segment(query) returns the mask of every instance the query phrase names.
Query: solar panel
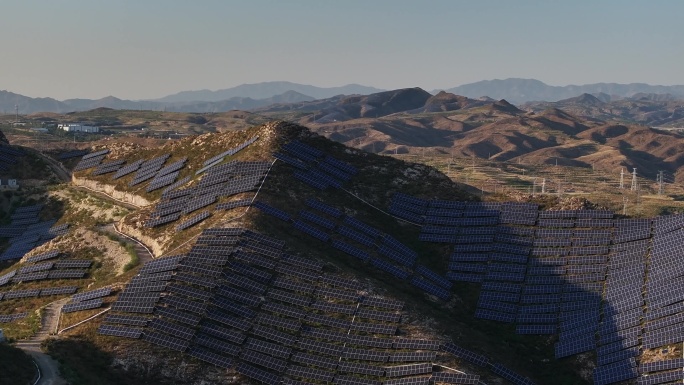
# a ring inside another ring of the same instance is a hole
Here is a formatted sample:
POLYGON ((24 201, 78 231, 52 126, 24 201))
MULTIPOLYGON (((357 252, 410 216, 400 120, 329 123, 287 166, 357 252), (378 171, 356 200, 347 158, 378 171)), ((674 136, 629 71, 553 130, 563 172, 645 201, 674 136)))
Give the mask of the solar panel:
POLYGON ((260 325, 255 325, 251 331, 253 335, 259 336, 264 338, 270 340, 274 341, 286 346, 293 346, 296 341, 296 336, 280 331, 276 329, 260 325))
POLYGON ((28 316, 28 312, 24 312, 22 313, 13 314, 5 315, 0 315, 0 323, 6 323, 13 322, 17 320, 22 319, 28 316))
POLYGON ((306 317, 306 322, 314 324, 319 324, 327 326, 346 330, 350 328, 351 321, 332 317, 320 314, 309 313, 306 317))
POLYGON ((112 290, 111 287, 103 287, 105 288, 96 289, 91 291, 85 292, 80 293, 72 296, 71 298, 71 302, 79 302, 107 296, 110 295, 112 290))
POLYGON ((291 306, 285 305, 279 303, 267 302, 262 305, 262 309, 268 311, 278 314, 284 315, 295 318, 301 319, 305 317, 306 313, 303 309, 297 308, 291 306))
POLYGON ((339 313, 343 314, 354 315, 357 309, 357 305, 347 305, 329 302, 323 301, 315 301, 309 306, 313 309, 320 310, 325 312, 334 313, 339 313))
POLYGON ((193 326, 197 326, 202 318, 199 316, 178 310, 171 308, 158 307, 154 310, 156 314, 167 318, 193 326))
POLYGON ((133 328, 124 326, 112 325, 101 325, 98 329, 98 334, 137 339, 141 337, 142 329, 138 328, 133 328))
POLYGON ((255 316, 255 312, 251 309, 247 307, 243 306, 223 297, 216 296, 212 299, 212 303, 216 306, 220 308, 228 311, 237 315, 241 317, 250 319, 255 316))
POLYGON ((253 379, 264 383, 268 385, 276 385, 281 383, 280 377, 248 364, 241 362, 236 367, 237 372, 248 377, 253 379))
POLYGON ((261 297, 241 291, 230 287, 224 286, 220 286, 215 293, 222 296, 226 297, 229 299, 238 301, 249 306, 258 306, 261 302, 261 297))
POLYGON ((302 267, 296 267, 288 264, 282 263, 276 267, 275 271, 279 273, 284 274, 301 279, 306 281, 313 282, 317 281, 320 274, 319 272, 313 272, 309 270, 302 269, 302 267))
POLYGON ((288 319, 280 317, 273 315, 262 313, 255 318, 255 322, 277 327, 289 330, 298 331, 301 327, 301 321, 299 320, 288 319))
POLYGON ((446 352, 450 353, 473 364, 480 366, 486 366, 489 362, 489 358, 479 354, 475 353, 456 345, 452 343, 448 343, 442 347, 446 352))
POLYGON ((337 233, 347 238, 357 242, 365 246, 372 247, 376 244, 372 237, 370 237, 360 232, 354 230, 349 227, 343 225, 339 225, 337 229, 337 233))
POLYGON ((604 366, 597 367, 594 371, 594 384, 601 385, 609 384, 634 378, 636 378, 638 374, 636 369, 634 359, 631 359, 604 366))
POLYGON ((518 374, 498 363, 496 363, 490 366, 492 371, 493 372, 517 385, 534 385, 534 382, 518 374))
POLYGON ((53 269, 57 269, 78 268, 84 268, 82 269, 88 268, 92 265, 93 261, 89 260, 59 260, 54 263, 53 269))
POLYGON ((335 357, 339 357, 342 350, 342 346, 332 344, 315 340, 308 338, 301 338, 298 342, 298 346, 300 349, 331 356, 335 357))
POLYGON ((395 323, 400 321, 401 317, 401 314, 394 313, 390 312, 382 311, 366 308, 359 308, 357 312, 356 311, 356 316, 360 318, 365 318, 382 321, 395 323))
POLYGON ((114 314, 110 313, 105 317, 104 322, 121 324, 135 326, 146 326, 149 321, 149 318, 134 315, 114 314))
POLYGON ((100 298, 91 300, 87 301, 84 301, 76 303, 68 303, 62 307, 62 312, 67 313, 79 311, 92 309, 97 308, 102 306, 103 302, 104 301, 100 298))
POLYGON ((193 313, 203 315, 206 311, 207 305, 204 303, 180 297, 174 296, 166 296, 164 299, 164 303, 174 307, 178 309, 183 310, 189 311, 193 313))
POLYGON ((51 250, 51 251, 35 255, 30 257, 26 257, 25 262, 28 263, 34 263, 57 257, 62 253, 58 250, 51 250))
POLYGON ((16 290, 5 292, 3 298, 5 300, 22 298, 35 297, 39 296, 41 290, 39 287, 38 289, 34 289, 16 290))
POLYGON ((293 227, 311 236, 324 242, 327 242, 330 238, 329 234, 325 233, 325 232, 298 219, 293 222, 293 227))
MULTIPOLYGON (((462 373, 440 372, 432 372, 432 382, 437 383, 460 384, 466 384, 473 385, 482 384, 479 380, 480 377, 478 375, 474 375, 462 373)), ((412 385, 412 383, 393 383, 389 384, 388 381, 385 381, 384 385, 412 385)))
POLYGON ((251 350, 243 350, 240 357, 245 361, 265 367, 273 370, 277 372, 283 372, 287 366, 286 361, 264 354, 251 350))
POLYGON ((170 349, 179 351, 184 352, 189 347, 190 341, 174 337, 167 334, 151 331, 145 331, 143 335, 143 339, 150 342, 170 349))
POLYGON ((299 257, 291 255, 285 254, 282 259, 282 263, 290 264, 299 268, 303 268, 311 270, 315 272, 321 272, 325 264, 308 258, 303 257, 299 257))
POLYGON ((432 373, 432 363, 422 363, 420 364, 414 364, 397 366, 387 367, 385 371, 385 377, 395 377, 424 374, 432 373))
POLYGON ((217 366, 224 368, 230 368, 234 365, 232 359, 220 355, 212 352, 203 348, 197 346, 193 346, 188 350, 188 354, 194 357, 217 366))
POLYGON ((164 291, 167 286, 167 282, 161 281, 135 281, 137 282, 132 282, 126 285, 124 293, 121 295, 125 294, 137 292, 157 292, 164 291))
POLYGON ((277 209, 262 202, 258 201, 253 202, 252 206, 264 212, 265 213, 273 216, 284 221, 290 221, 291 218, 289 214, 279 209, 277 209))
POLYGON ((387 362, 388 353, 383 351, 378 351, 366 349, 361 349, 345 347, 342 352, 342 357, 349 359, 357 360, 362 361, 383 362, 387 362))
POLYGON ((270 355, 276 357, 284 359, 288 359, 291 353, 292 353, 292 349, 288 347, 274 343, 264 341, 251 337, 245 342, 244 348, 249 349, 270 355))
POLYGON ((348 345, 353 345, 386 349, 392 349, 394 340, 391 338, 382 338, 349 334, 350 335, 345 335, 343 341, 346 340, 348 345))
POLYGON ((338 364, 337 359, 333 360, 328 358, 302 352, 296 352, 291 356, 291 361, 307 365, 328 369, 335 369, 338 364))
POLYGON ((431 362, 435 360, 436 356, 436 351, 424 351, 422 352, 394 352, 389 354, 388 359, 389 362, 408 362, 427 361, 431 362))
POLYGON ((385 371, 384 368, 364 363, 349 362, 345 361, 340 361, 339 365, 337 369, 338 372, 355 373, 359 374, 375 376, 383 376, 385 371))
POLYGON ((417 287, 427 293, 435 296, 443 300, 448 300, 451 298, 451 294, 448 290, 442 289, 444 288, 432 284, 432 283, 418 277, 414 277, 411 281, 411 284, 417 287))
POLYGON ((359 299, 359 295, 357 293, 341 289, 332 288, 318 287, 316 290, 315 295, 325 297, 355 302, 359 299))
POLYGON ((110 309, 113 311, 118 311, 130 313, 141 313, 148 314, 153 312, 155 307, 155 303, 145 303, 139 304, 141 303, 130 302, 116 301, 110 309))
POLYGON ((47 288, 41 289, 40 294, 41 298, 43 296, 58 295, 71 294, 75 293, 78 289, 78 286, 68 286, 64 287, 57 287, 47 288))
POLYGON ((13 282, 24 282, 47 279, 50 273, 47 271, 38 271, 38 272, 19 274, 14 275, 12 279, 13 282))

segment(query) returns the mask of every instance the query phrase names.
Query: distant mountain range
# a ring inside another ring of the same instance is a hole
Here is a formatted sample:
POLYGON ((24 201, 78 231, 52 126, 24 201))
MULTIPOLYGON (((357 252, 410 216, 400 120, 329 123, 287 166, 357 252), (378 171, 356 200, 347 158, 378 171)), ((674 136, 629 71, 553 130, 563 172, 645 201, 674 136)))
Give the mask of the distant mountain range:
POLYGON ((214 102, 201 101, 187 102, 165 102, 124 100, 111 96, 95 100, 87 99, 71 99, 60 101, 50 98, 32 98, 6 91, 0 91, 0 113, 13 114, 17 105, 20 114, 27 114, 39 112, 49 112, 62 113, 78 111, 85 111, 103 107, 124 110, 162 110, 178 112, 222 112, 236 109, 247 110, 280 103, 293 103, 311 101, 315 98, 293 91, 287 91, 281 94, 262 99, 254 99, 247 97, 233 97, 225 100, 214 102))
MULTIPOLYGON (((180 112, 222 112, 235 109, 254 110, 269 106, 269 110, 319 110, 336 104, 338 100, 345 99, 350 103, 364 105, 361 115, 370 116, 378 112, 372 98, 362 98, 368 95, 380 95, 384 92, 394 93, 398 90, 387 91, 355 84, 338 87, 324 88, 288 82, 265 82, 256 84, 246 84, 223 90, 186 91, 154 100, 124 100, 111 96, 96 100, 86 99, 70 99, 62 101, 51 98, 32 98, 7 91, 0 91, 0 113, 12 114, 18 105, 20 114, 43 112, 63 113, 77 111, 84 111, 101 107, 132 110, 162 110, 180 112), (360 97, 364 100, 354 100, 360 97)), ((684 100, 684 85, 658 86, 637 83, 629 84, 601 83, 578 86, 551 86, 534 79, 486 80, 445 90, 450 94, 466 98, 461 100, 450 95, 451 100, 434 100, 442 104, 424 106, 420 103, 414 108, 424 108, 424 112, 452 109, 451 104, 459 104, 465 99, 487 101, 504 99, 516 105, 536 101, 555 102, 587 94, 595 96, 599 101, 608 102, 626 98, 659 101, 684 100)), ((420 98, 430 97, 426 91, 420 98)), ((439 91, 433 91, 432 95, 437 95, 439 91)))
POLYGON ((553 102, 578 96, 584 94, 598 94, 602 93, 614 97, 631 97, 638 93, 653 94, 669 94, 675 97, 684 98, 684 85, 663 86, 638 83, 625 84, 609 83, 600 83, 581 85, 555 86, 548 85, 538 80, 532 79, 509 78, 502 80, 497 79, 481 81, 447 89, 445 91, 455 94, 473 98, 485 96, 497 99, 505 99, 514 104, 520 104, 532 101, 542 101, 553 102))
POLYGON ((339 87, 335 87, 325 88, 282 81, 267 82, 252 84, 245 84, 231 88, 213 91, 208 90, 190 91, 185 91, 154 100, 157 102, 178 102, 207 101, 212 102, 221 101, 237 97, 257 99, 265 99, 291 91, 310 96, 315 99, 320 99, 329 98, 340 94, 349 95, 357 94, 364 95, 380 92, 382 89, 355 84, 351 84, 339 87))

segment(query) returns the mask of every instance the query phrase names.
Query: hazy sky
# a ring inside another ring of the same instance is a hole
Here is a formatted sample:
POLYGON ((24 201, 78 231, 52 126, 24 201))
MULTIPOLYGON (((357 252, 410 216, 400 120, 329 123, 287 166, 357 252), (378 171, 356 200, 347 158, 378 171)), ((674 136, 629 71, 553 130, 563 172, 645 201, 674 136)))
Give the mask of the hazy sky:
POLYGON ((356 83, 389 89, 418 86, 428 90, 447 88, 480 80, 512 77, 535 78, 553 85, 582 84, 598 82, 684 84, 684 34, 681 21, 684 14, 684 1, 576 0, 559 1, 417 0, 248 0, 240 1, 218 0, 3 0, 0 6, 3 53, 0 63, 0 88, 33 97, 78 98, 98 98, 110 95, 130 99, 156 98, 183 90, 220 89, 247 83, 280 80, 323 86, 334 86, 356 83))

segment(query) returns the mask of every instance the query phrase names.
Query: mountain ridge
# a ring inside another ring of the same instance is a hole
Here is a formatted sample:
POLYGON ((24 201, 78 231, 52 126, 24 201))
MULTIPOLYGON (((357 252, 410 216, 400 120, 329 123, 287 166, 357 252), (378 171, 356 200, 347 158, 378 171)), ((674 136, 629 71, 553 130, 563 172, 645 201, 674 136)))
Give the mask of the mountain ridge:
POLYGON ((486 96, 496 99, 505 99, 514 104, 536 101, 542 101, 553 102, 578 96, 585 93, 590 94, 604 93, 610 95, 617 95, 623 97, 630 97, 637 93, 669 94, 684 99, 684 85, 673 85, 669 86, 659 85, 652 85, 644 83, 631 83, 627 84, 613 83, 595 83, 580 85, 553 86, 536 79, 508 78, 504 79, 483 80, 446 89, 444 91, 472 98, 486 96))
POLYGON ((229 99, 233 97, 248 97, 256 99, 265 99, 289 91, 295 91, 312 97, 316 99, 322 99, 332 97, 341 94, 349 95, 352 94, 367 94, 385 91, 381 89, 355 84, 349 84, 337 87, 320 87, 284 81, 273 81, 248 84, 242 84, 234 87, 212 91, 210 90, 183 91, 160 98, 151 100, 157 102, 178 102, 201 101, 219 101, 229 99))

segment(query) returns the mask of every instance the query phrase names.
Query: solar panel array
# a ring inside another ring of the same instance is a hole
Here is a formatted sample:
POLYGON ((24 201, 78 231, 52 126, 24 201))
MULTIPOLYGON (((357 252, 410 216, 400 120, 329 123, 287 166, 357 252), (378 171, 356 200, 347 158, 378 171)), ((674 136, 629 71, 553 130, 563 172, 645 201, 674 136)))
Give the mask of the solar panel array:
POLYGON ((58 236, 66 234, 69 228, 68 224, 55 225, 56 220, 40 221, 40 212, 44 206, 40 205, 18 207, 10 216, 11 222, 5 226, 0 226, 0 237, 9 238, 9 247, 0 254, 0 261, 9 260, 20 259, 36 247, 40 246, 58 236))
MULTIPOLYGON (((638 377, 635 358, 645 349, 652 349, 683 341, 684 308, 679 295, 684 288, 677 278, 684 275, 684 270, 678 262, 684 228, 684 216, 677 215, 646 219, 613 220, 613 212, 605 210, 538 211, 526 204, 505 203, 497 207, 485 207, 470 220, 466 202, 428 201, 396 193, 391 202, 390 213, 422 226, 420 238, 424 241, 455 244, 448 275, 451 280, 482 283, 480 299, 476 316, 516 324, 519 334, 559 334, 555 352, 558 358, 594 350, 597 354, 596 383, 606 384, 638 377)), ((678 379, 671 371, 655 375, 644 375, 638 383, 661 383, 678 379)))
POLYGON ((100 165, 101 161, 106 157, 109 152, 108 148, 103 150, 83 155, 80 161, 76 165, 72 171, 80 171, 95 167, 100 165))
MULTIPOLYGON (((364 286, 357 281, 323 272, 323 263, 287 254, 283 241, 261 234, 239 228, 204 229, 187 255, 160 258, 146 264, 121 293, 98 331, 102 335, 141 339, 157 345, 184 352, 211 364, 226 368, 233 367, 241 374, 259 381, 273 383, 319 380, 340 383, 362 383, 369 380, 379 383, 386 377, 407 381, 433 375, 433 364, 440 350, 440 341, 397 337, 403 304, 399 301, 363 295, 364 286)), ((432 274, 424 268, 420 268, 427 277, 432 274)), ((477 376, 469 376, 471 380, 477 381, 477 376)))
POLYGON ((6 315, 0 314, 0 323, 8 323, 16 321, 24 318, 28 316, 28 312, 22 312, 24 313, 8 314, 6 315))
POLYGON ((206 167, 196 173, 199 174, 203 172, 207 169, 207 166, 211 167, 211 166, 219 163, 224 160, 225 157, 234 155, 251 144, 258 140, 259 136, 255 136, 235 147, 225 151, 211 158, 210 158, 203 162, 203 166, 206 167))
POLYGON ((147 160, 145 160, 135 172, 132 180, 128 184, 128 186, 134 186, 151 179, 155 178, 157 174, 165 163, 167 159, 172 155, 170 154, 163 154, 163 155, 147 160))
MULTIPOLYGON (((154 227, 164 225, 175 221, 188 214, 216 203, 220 198, 228 197, 255 190, 270 167, 270 162, 243 162, 231 161, 211 168, 195 186, 180 190, 170 190, 164 193, 149 218, 145 223, 145 227, 154 227)), ((237 201, 220 203, 216 209, 224 210, 249 205, 245 199, 237 201)), ((187 219, 184 223, 177 227, 187 228, 183 225, 191 226, 211 215, 205 212, 187 219)))
POLYGON ((345 183, 349 181, 358 172, 355 167, 326 154, 322 151, 309 145, 295 140, 284 145, 280 148, 285 152, 279 153, 275 153, 274 157, 296 168, 293 173, 293 177, 318 190, 324 190, 328 188, 339 188, 345 183))
POLYGON ((445 277, 425 266, 416 262, 418 255, 415 251, 390 235, 386 234, 356 218, 342 214, 342 210, 314 199, 308 199, 305 204, 314 210, 301 210, 298 217, 294 217, 286 212, 259 201, 255 202, 252 206, 265 213, 292 224, 294 228, 343 252, 370 264, 401 280, 405 280, 425 293, 444 300, 450 299, 452 283, 445 277))
POLYGON ((96 176, 118 171, 126 161, 122 159, 104 163, 100 163, 92 173, 92 175, 96 176))

